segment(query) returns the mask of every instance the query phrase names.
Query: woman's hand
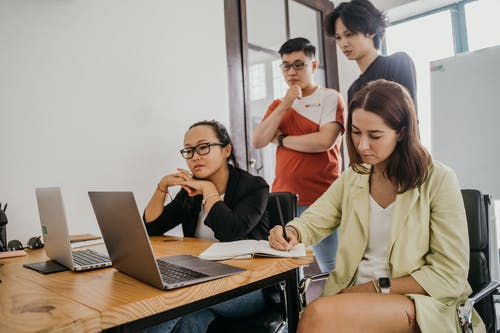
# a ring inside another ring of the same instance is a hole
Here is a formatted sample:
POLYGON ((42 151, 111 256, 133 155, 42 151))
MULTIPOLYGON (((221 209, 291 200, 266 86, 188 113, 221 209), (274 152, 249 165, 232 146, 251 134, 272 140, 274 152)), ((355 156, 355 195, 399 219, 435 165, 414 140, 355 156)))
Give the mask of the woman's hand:
POLYGON ((218 193, 215 189, 215 186, 209 181, 203 180, 199 180, 191 178, 180 183, 181 187, 187 191, 188 195, 192 197, 198 195, 203 195, 205 191, 206 192, 209 185, 211 185, 214 189, 212 192, 218 193))
POLYGON ((369 282, 344 288, 339 292, 340 294, 349 293, 377 293, 377 291, 374 286, 372 282, 371 281, 369 282))
POLYGON ((169 187, 178 185, 182 186, 182 182, 183 183, 191 179, 192 179, 192 177, 191 173, 187 170, 179 168, 177 168, 178 172, 177 173, 169 174, 163 177, 160 181, 158 185, 161 190, 165 192, 167 192, 167 191, 169 187))
POLYGON ((169 187, 178 185, 182 186, 182 183, 192 178, 191 173, 187 170, 178 168, 176 173, 168 174, 161 178, 154 193, 145 209, 144 214, 144 218, 146 222, 151 222, 158 218, 162 213, 164 209, 165 199, 168 194, 169 187))
POLYGON ((271 247, 278 250, 287 251, 298 243, 298 236, 296 230, 290 227, 285 228, 286 234, 288 241, 284 238, 284 230, 283 226, 274 226, 270 231, 268 239, 271 247))

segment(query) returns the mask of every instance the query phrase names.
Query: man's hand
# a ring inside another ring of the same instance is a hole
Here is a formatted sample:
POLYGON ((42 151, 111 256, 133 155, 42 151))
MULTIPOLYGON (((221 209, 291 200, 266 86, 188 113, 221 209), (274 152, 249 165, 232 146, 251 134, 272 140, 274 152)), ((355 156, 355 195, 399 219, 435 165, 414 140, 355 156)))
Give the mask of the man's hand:
POLYGON ((283 133, 279 130, 277 130, 276 134, 274 136, 271 141, 271 143, 278 145, 278 139, 277 141, 278 136, 282 134, 283 133))
POLYGON ((301 99, 302 97, 302 90, 299 86, 295 84, 290 86, 286 94, 283 99, 282 103, 284 104, 286 110, 287 109, 293 104, 293 102, 297 99, 301 99))

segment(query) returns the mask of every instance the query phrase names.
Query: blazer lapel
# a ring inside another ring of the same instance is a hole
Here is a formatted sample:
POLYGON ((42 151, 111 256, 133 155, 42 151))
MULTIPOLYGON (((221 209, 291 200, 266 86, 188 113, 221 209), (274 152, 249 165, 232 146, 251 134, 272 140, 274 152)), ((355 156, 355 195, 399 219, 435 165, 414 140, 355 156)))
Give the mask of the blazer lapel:
POLYGON ((413 207, 416 203, 420 195, 420 192, 418 188, 413 189, 405 192, 396 196, 396 200, 392 219, 390 240, 389 243, 388 254, 389 262, 391 257, 394 244, 398 235, 399 235, 401 228, 403 228, 407 217, 410 213, 413 207))
POLYGON ((234 206, 233 202, 237 197, 238 199, 237 193, 235 193, 235 192, 238 187, 239 178, 235 176, 236 170, 235 171, 233 166, 229 166, 229 177, 224 197, 224 201, 228 206, 232 207, 234 206))
POLYGON ((369 176, 364 177, 357 177, 357 181, 356 181, 351 184, 352 188, 352 193, 353 207, 356 214, 358 218, 358 223, 360 223, 363 234, 363 241, 366 247, 368 238, 369 218, 369 209, 370 205, 369 200, 369 176))

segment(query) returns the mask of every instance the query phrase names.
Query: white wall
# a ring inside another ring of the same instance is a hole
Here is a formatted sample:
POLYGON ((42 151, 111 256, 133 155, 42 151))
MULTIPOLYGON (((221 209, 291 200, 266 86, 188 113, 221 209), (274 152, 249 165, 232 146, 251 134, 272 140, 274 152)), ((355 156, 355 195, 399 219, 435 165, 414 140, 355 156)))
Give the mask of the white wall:
POLYGON ((500 141, 500 134, 498 127, 500 120, 500 114, 498 104, 498 93, 500 86, 500 68, 497 63, 500 58, 500 45, 471 52, 463 53, 451 57, 430 62, 431 93, 432 157, 450 166, 455 170, 462 188, 474 188, 489 194, 496 200, 500 200, 500 177, 498 177, 498 167, 500 163, 499 145, 500 141))
POLYGON ((185 165, 178 152, 182 145, 184 132, 191 123, 204 119, 217 119, 228 125, 229 120, 223 1, 108 0, 1 0, 0 6, 0 203, 8 202, 7 238, 26 242, 30 236, 39 235, 40 231, 34 188, 44 186, 61 186, 71 233, 99 232, 87 194, 88 190, 130 190, 135 193, 139 208, 143 209, 161 176, 185 165))
POLYGON ((338 63, 339 85, 340 92, 344 99, 346 109, 347 107, 347 96, 348 90, 351 84, 358 78, 360 74, 360 70, 356 62, 351 60, 347 59, 338 46, 337 48, 337 59, 338 63))

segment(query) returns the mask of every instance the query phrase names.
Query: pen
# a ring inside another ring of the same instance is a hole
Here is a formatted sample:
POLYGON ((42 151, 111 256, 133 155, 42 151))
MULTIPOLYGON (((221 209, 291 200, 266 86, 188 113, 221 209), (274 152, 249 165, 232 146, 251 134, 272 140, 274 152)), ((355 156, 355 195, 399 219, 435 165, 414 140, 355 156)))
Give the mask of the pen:
POLYGON ((278 197, 275 197, 277 205, 278 215, 279 213, 280 222, 282 226, 283 233, 283 237, 288 243, 289 239, 288 236, 287 237, 285 222, 283 218, 280 201, 278 197))
POLYGON ((288 243, 289 239, 287 235, 286 228, 286 227, 287 226, 283 225, 283 236, 284 238, 288 243))
POLYGON ((3 210, 5 213, 8 203, 6 203, 3 209, 3 210))

